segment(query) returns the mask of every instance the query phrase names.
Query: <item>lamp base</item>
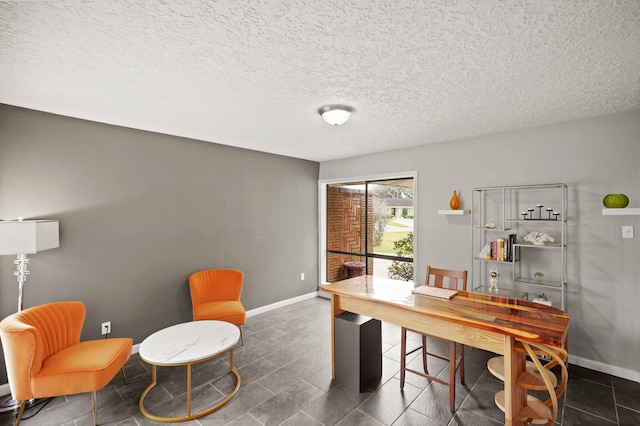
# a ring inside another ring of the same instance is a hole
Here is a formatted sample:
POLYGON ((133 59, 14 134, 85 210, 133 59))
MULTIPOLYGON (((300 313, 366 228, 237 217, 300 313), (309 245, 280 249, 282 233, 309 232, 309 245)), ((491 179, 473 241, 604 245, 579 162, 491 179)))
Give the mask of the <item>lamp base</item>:
MULTIPOLYGON (((20 407, 19 401, 14 400, 11 394, 0 396, 0 413, 4 413, 13 411, 17 411, 20 407)), ((26 401, 26 405, 25 409, 31 407, 35 405, 36 401, 35 399, 31 399, 26 401)))

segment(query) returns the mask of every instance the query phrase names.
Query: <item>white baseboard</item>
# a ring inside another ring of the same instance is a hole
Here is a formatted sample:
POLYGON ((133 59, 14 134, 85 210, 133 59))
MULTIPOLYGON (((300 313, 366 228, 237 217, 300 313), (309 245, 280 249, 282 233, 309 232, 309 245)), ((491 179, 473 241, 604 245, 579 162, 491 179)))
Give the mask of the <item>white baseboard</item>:
POLYGON ((317 297, 319 292, 318 291, 299 296, 278 302, 268 305, 247 311, 247 317, 250 317, 276 309, 282 307, 317 297))
POLYGON ((597 361, 592 360, 573 355, 569 355, 569 363, 611 375, 640 383, 640 372, 627 369, 620 367, 614 366, 597 361))

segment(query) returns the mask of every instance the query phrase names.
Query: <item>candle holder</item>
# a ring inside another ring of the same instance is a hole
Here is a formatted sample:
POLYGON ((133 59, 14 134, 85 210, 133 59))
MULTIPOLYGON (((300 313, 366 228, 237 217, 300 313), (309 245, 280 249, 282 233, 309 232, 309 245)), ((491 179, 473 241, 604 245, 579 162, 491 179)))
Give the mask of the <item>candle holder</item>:
POLYGON ((523 220, 527 220, 527 217, 528 213, 523 211, 521 214, 523 216, 523 220))
POLYGON ((553 214, 555 218, 555 220, 558 220, 558 216, 560 215, 559 212, 555 211, 554 210, 553 214))
POLYGON ((542 219, 541 215, 541 211, 544 206, 540 204, 537 204, 536 206, 538 210, 538 219, 540 220, 542 219))
POLYGON ((548 213, 548 219, 551 220, 551 215, 553 211, 553 209, 551 208, 547 208, 546 210, 548 213))

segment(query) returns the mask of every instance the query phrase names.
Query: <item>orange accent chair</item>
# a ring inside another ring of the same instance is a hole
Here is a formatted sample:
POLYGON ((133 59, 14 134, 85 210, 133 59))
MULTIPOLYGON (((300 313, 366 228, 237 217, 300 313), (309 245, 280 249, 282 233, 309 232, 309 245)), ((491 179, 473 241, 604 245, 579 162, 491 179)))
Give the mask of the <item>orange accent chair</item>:
POLYGON ((193 313, 193 320, 218 320, 232 323, 240 328, 242 344, 244 347, 244 334, 243 327, 246 323, 246 311, 240 300, 243 286, 243 272, 232 269, 209 269, 193 273, 189 278, 189 282, 193 313))
POLYGON ((0 322, 0 336, 4 352, 9 384, 13 399, 21 402, 15 425, 19 425, 27 400, 41 398, 91 392, 91 397, 94 422, 97 426, 96 391, 106 386, 123 367, 131 355, 132 345, 132 338, 114 338, 80 342, 80 337, 87 310, 83 303, 78 301, 70 301, 45 304, 26 309, 9 316, 0 322))
MULTIPOLYGON (((464 345, 460 344, 460 351, 457 350, 457 343, 453 341, 448 341, 450 348, 448 357, 433 353, 427 351, 427 336, 421 333, 422 345, 412 350, 407 351, 407 329, 403 327, 401 333, 401 363, 400 388, 403 389, 405 382, 406 371, 413 373, 431 380, 449 386, 450 409, 453 413, 455 406, 455 379, 457 370, 460 370, 460 378, 461 384, 465 385, 464 370, 464 345), (446 381, 428 374, 427 361, 427 356, 435 357, 443 360, 449 362, 449 380, 446 381), (422 354, 423 367, 424 373, 410 368, 406 367, 406 359, 408 355, 421 350, 422 354)), ((466 291, 467 277, 467 271, 457 271, 434 268, 427 265, 426 280, 426 285, 430 285, 430 281, 433 281, 433 286, 439 288, 443 288, 446 280, 446 288, 458 290, 466 291)))

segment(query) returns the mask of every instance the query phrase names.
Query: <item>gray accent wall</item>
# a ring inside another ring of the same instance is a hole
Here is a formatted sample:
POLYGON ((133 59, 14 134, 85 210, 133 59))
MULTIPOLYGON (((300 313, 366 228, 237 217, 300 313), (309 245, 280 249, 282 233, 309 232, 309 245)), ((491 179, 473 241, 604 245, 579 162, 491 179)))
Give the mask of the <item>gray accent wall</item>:
MULTIPOLYGON (((82 339, 99 338, 102 321, 112 321, 112 337, 129 336, 138 344, 149 334, 168 325, 191 320, 191 305, 187 282, 189 274, 205 268, 234 268, 244 271, 245 279, 242 300, 248 310, 317 291, 318 264, 317 195, 318 163, 204 142, 74 119, 0 104, 0 220, 10 220, 18 217, 60 220, 60 247, 29 256, 31 273, 25 285, 25 307, 61 300, 81 300, 88 310, 82 339)), ((5 317, 17 310, 17 287, 12 256, 0 256, 0 316, 5 317)), ((5 368, 1 368, 0 383, 6 383, 5 368)))
POLYGON ((450 142, 425 145, 415 148, 320 163, 320 180, 327 180, 382 175, 417 170, 416 251, 417 280, 424 281, 427 264, 454 269, 471 269, 471 216, 444 216, 436 214, 438 209, 448 209, 448 203, 454 189, 458 190, 464 208, 471 209, 471 195, 473 187, 564 182, 569 187, 568 236, 568 311, 571 317, 568 345, 571 362, 640 382, 640 243, 640 216, 602 216, 602 199, 608 193, 626 193, 630 199, 630 207, 640 207, 640 110, 450 142), (621 225, 634 225, 635 239, 622 239, 621 225))

